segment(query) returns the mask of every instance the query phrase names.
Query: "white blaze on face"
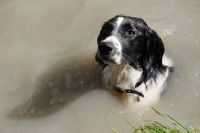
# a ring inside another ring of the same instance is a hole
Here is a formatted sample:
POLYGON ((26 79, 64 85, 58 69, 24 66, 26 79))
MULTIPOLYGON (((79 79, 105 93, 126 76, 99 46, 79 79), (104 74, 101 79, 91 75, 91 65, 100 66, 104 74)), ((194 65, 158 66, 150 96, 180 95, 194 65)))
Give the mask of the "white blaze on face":
POLYGON ((114 35, 117 33, 118 29, 123 21, 125 19, 123 17, 119 17, 116 22, 117 24, 117 25, 114 30, 114 35))
POLYGON ((117 21, 117 22, 118 28, 122 22, 124 18, 123 17, 119 17, 117 21))
POLYGON ((116 64, 121 64, 121 60, 122 56, 121 57, 122 50, 122 46, 120 42, 119 41, 116 36, 110 36, 108 37, 104 40, 102 41, 105 42, 112 42, 112 43, 117 50, 116 51, 115 55, 112 57, 111 57, 114 61, 116 64))
POLYGON ((112 35, 107 37, 106 39, 101 42, 111 42, 115 45, 114 46, 117 50, 116 54, 112 57, 112 58, 116 64, 121 64, 121 62, 122 54, 121 56, 122 50, 122 46, 116 35, 117 32, 120 26, 124 19, 123 17, 118 17, 116 21, 116 27, 115 25, 113 32, 112 30, 112 35))

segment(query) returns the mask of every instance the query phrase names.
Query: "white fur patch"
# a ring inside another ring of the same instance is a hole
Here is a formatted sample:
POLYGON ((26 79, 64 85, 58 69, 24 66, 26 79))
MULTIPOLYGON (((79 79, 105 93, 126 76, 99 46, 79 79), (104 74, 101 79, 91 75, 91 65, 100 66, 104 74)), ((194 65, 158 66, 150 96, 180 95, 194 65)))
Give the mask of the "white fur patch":
POLYGON ((112 42, 116 48, 118 53, 120 54, 118 55, 116 54, 112 57, 111 57, 114 61, 115 59, 116 64, 120 64, 121 62, 121 56, 122 46, 117 37, 115 36, 110 36, 108 37, 104 40, 101 42, 112 42))
POLYGON ((116 36, 110 36, 108 37, 104 40, 101 42, 112 42, 116 48, 120 50, 120 52, 122 48, 121 44, 116 36))
POLYGON ((115 28, 113 32, 114 35, 116 35, 116 34, 118 30, 118 29, 123 21, 125 19, 123 17, 119 17, 116 22, 117 24, 117 26, 115 28))
POLYGON ((118 17, 116 21, 116 27, 115 25, 113 32, 112 30, 112 35, 108 37, 104 40, 101 42, 111 42, 113 43, 115 48, 117 49, 117 53, 112 57, 111 57, 113 61, 117 64, 121 64, 122 54, 121 56, 122 50, 122 46, 120 42, 116 36, 116 34, 118 30, 118 29, 123 21, 125 19, 122 17, 118 17))
POLYGON ((103 82, 107 87, 111 89, 115 88, 115 86, 118 86, 124 90, 129 88, 129 89, 135 86, 136 83, 140 77, 142 72, 136 70, 132 67, 128 65, 116 65, 112 64, 110 65, 105 67, 103 71, 103 82))
POLYGON ((120 25, 124 19, 123 17, 119 17, 117 20, 117 24, 118 28, 117 26, 118 29, 120 25))
POLYGON ((173 66, 173 62, 165 55, 163 55, 162 62, 165 66, 173 67, 171 66, 173 66))
MULTIPOLYGON (((115 64, 106 66, 104 70, 103 71, 103 82, 106 86, 108 88, 112 90, 117 86, 123 89, 123 90, 132 88, 132 86, 133 88, 139 79, 140 79, 142 72, 140 71, 135 70, 134 68, 128 65, 113 65, 115 64)), ((143 93, 144 97, 145 98, 140 97, 140 102, 138 103, 136 95, 130 94, 123 94, 123 101, 130 106, 135 106, 134 102, 139 104, 137 105, 148 105, 154 103, 158 101, 160 97, 160 93, 163 91, 164 87, 165 84, 169 74, 169 71, 165 71, 167 72, 164 75, 160 74, 159 73, 155 83, 153 79, 149 81, 149 83, 147 89, 143 82, 138 88, 137 86, 136 90, 143 93)), ((163 62, 165 62, 166 64, 164 65, 167 65, 172 64, 170 60, 165 56, 163 58, 163 62)))

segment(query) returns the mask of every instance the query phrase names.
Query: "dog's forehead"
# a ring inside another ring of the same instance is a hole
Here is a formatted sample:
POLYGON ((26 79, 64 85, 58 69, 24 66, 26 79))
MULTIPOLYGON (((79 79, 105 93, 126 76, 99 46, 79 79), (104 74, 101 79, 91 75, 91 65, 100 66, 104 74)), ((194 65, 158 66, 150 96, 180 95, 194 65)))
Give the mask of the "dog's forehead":
POLYGON ((116 17, 112 18, 105 23, 110 23, 112 25, 116 28, 118 28, 122 25, 129 24, 133 26, 137 25, 137 19, 136 21, 137 18, 127 16, 123 16, 117 15, 119 16, 114 16, 116 17))
POLYGON ((113 24, 117 26, 121 25, 120 24, 128 19, 126 16, 118 16, 120 15, 116 16, 107 21, 108 22, 113 24))
POLYGON ((116 21, 117 27, 119 27, 123 21, 124 19, 124 17, 118 17, 116 21))

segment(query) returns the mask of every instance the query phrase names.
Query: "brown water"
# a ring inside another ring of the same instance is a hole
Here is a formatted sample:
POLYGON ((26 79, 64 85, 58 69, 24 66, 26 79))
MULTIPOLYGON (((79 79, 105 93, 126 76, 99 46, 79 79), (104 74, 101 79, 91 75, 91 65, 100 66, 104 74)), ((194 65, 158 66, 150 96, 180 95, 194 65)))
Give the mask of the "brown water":
POLYGON ((80 132, 85 133, 111 133, 111 126, 119 132, 129 133, 130 125, 125 122, 122 117, 128 120, 134 125, 138 123, 142 123, 144 119, 161 119, 148 107, 134 108, 126 107, 119 98, 112 94, 101 85, 101 69, 96 64, 94 60, 94 54, 97 48, 96 39, 103 22, 118 14, 122 14, 139 17, 143 18, 153 30, 154 29, 161 36, 165 44, 166 52, 172 59, 175 65, 175 70, 170 76, 166 87, 159 102, 154 107, 176 118, 186 125, 191 125, 191 123, 195 123, 200 126, 200 119, 197 118, 200 113, 200 31, 200 0, 173 0, 163 1, 155 0, 151 1, 131 0, 125 0, 121 1, 111 0, 109 2, 93 0, 87 0, 81 1, 75 0, 71 1, 61 0, 19 0, 15 1, 11 0, 1 0, 0 3, 0 92, 0 133, 76 133, 80 132), (120 117, 111 113, 111 110, 122 116, 120 117))

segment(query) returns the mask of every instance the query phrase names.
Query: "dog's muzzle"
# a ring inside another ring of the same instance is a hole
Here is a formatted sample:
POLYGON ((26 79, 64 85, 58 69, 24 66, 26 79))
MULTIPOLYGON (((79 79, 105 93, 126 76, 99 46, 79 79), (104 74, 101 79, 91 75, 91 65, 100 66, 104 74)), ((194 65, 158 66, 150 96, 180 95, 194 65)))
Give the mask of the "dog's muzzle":
POLYGON ((107 38, 99 43, 98 48, 98 55, 99 57, 104 63, 109 64, 109 63, 120 64, 121 60, 121 45, 115 36, 111 36, 107 38))
POLYGON ((99 51, 99 53, 100 57, 104 59, 105 58, 109 59, 111 56, 114 56, 116 49, 114 46, 115 45, 111 42, 101 42, 98 47, 99 51))

